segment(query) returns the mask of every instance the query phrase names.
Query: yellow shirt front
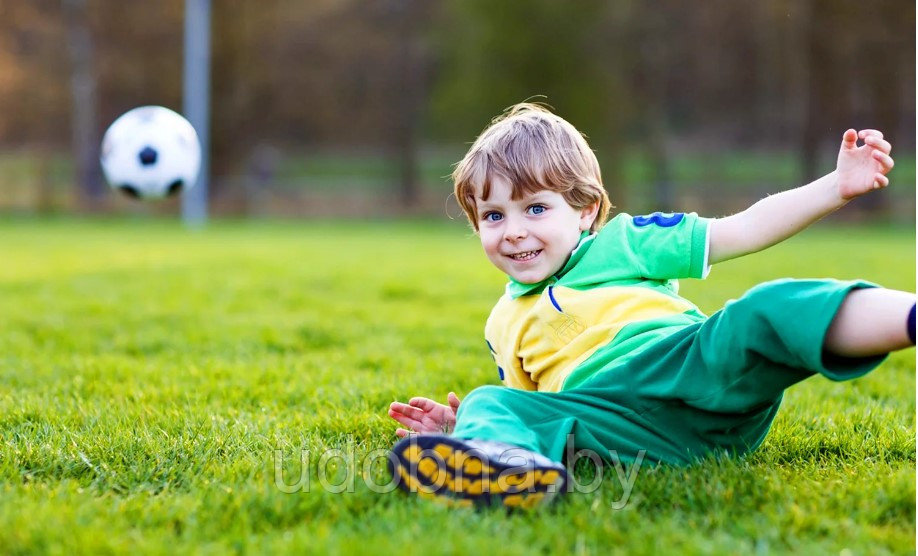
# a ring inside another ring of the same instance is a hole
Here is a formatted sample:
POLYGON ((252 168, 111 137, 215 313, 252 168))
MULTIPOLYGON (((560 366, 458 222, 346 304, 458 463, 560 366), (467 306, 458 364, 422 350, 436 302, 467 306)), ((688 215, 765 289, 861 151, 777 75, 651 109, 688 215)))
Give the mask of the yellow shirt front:
POLYGON ((656 215, 633 218, 623 213, 610 221, 598 234, 585 237, 558 274, 539 284, 522 284, 511 281, 505 294, 494 307, 485 327, 485 336, 497 364, 502 381, 508 386, 521 389, 555 392, 562 390, 568 377, 592 357, 601 355, 603 349, 653 327, 692 323, 705 318, 693 304, 679 296, 677 277, 704 277, 707 267, 707 221, 692 214, 656 215))

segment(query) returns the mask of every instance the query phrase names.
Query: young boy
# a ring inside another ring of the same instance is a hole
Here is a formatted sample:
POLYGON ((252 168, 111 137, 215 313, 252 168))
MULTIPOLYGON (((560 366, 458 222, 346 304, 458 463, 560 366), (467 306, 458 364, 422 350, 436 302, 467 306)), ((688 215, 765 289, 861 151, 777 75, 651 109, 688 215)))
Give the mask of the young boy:
POLYGON ((857 378, 879 365, 888 352, 915 344, 915 295, 884 289, 862 281, 782 280, 759 285, 708 318, 678 294, 677 278, 704 278, 711 265, 765 249, 797 233, 854 198, 888 185, 887 173, 892 169, 891 147, 878 130, 845 131, 835 171, 805 186, 767 197, 734 216, 707 220, 694 214, 618 215, 605 223, 610 207, 596 158, 581 134, 569 123, 540 106, 524 102, 497 118, 478 138, 454 172, 455 195, 480 239, 488 259, 511 279, 485 326, 485 338, 505 387, 479 386, 462 402, 451 392, 446 406, 422 397, 390 404, 389 415, 404 426, 390 457, 390 471, 404 490, 462 505, 493 504, 528 506, 543 503, 565 489, 568 474, 560 461, 567 450, 590 449, 604 457, 613 449, 625 463, 643 457, 655 462, 686 464, 713 452, 746 453, 760 446, 777 411, 785 388, 817 373, 836 381, 857 378))

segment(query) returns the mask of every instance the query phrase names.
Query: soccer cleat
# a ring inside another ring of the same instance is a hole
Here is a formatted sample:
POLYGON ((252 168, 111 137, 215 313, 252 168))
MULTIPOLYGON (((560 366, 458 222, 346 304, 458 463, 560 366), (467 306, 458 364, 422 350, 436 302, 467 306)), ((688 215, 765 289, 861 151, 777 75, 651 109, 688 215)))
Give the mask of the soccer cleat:
POLYGON ((397 484, 404 491, 444 502, 449 505, 462 507, 503 506, 507 508, 530 508, 547 504, 566 488, 568 475, 564 466, 542 455, 520 447, 495 441, 464 439, 438 434, 406 436, 393 447, 388 464, 389 470, 397 484))

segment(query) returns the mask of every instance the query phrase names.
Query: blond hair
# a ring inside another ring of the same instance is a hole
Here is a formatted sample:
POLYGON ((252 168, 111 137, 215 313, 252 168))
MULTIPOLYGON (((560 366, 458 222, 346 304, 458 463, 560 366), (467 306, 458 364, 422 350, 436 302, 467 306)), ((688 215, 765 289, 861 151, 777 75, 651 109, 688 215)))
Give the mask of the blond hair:
POLYGON ((599 210, 590 230, 595 233, 605 223, 611 204, 602 182, 598 161, 583 136, 568 122, 539 104, 523 102, 510 107, 501 115, 495 118, 476 140, 466 155, 456 166, 452 174, 455 196, 474 229, 479 230, 475 197, 479 191, 482 199, 488 200, 492 181, 496 175, 512 185, 511 198, 515 200, 525 195, 547 190, 559 193, 572 208, 579 210, 599 202, 599 210))

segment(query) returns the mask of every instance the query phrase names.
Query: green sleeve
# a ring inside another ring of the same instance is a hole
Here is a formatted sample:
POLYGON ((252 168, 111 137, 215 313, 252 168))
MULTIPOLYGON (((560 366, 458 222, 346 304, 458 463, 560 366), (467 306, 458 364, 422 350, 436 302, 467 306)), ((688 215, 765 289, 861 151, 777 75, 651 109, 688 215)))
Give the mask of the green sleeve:
POLYGON ((617 267, 621 273, 641 278, 663 280, 686 278, 703 278, 707 271, 708 219, 700 218, 696 213, 655 213, 645 216, 618 215, 598 235, 590 253, 600 265, 607 267, 617 267))

